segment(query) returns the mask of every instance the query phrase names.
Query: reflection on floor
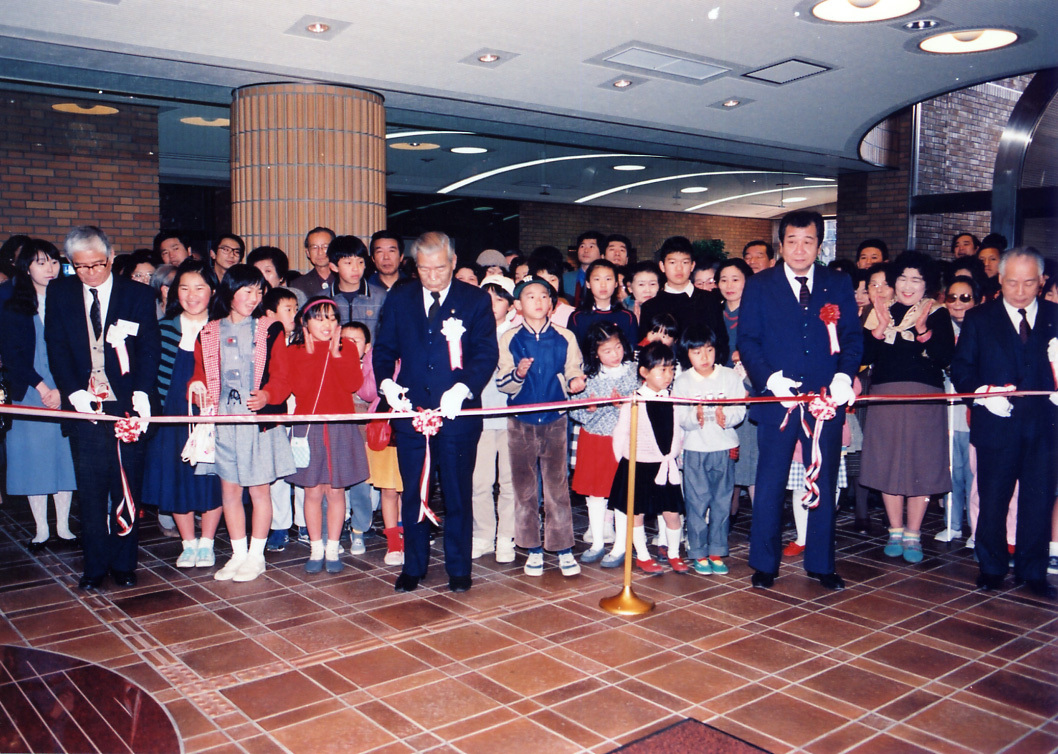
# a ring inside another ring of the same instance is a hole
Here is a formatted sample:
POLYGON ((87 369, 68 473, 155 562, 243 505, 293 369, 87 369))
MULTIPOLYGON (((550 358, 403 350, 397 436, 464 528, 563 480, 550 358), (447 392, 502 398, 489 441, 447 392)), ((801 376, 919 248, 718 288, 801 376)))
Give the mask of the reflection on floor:
MULTIPOLYGON (((0 644, 48 650, 95 663, 116 673, 113 685, 84 674, 85 668, 63 670, 64 682, 90 700, 105 696, 121 706, 124 678, 146 691, 174 718, 185 752, 607 751, 689 716, 774 752, 1046 752, 1058 750, 1058 610, 1019 589, 988 595, 968 591, 977 570, 969 550, 938 546, 925 536, 926 560, 915 567, 882 556, 882 539, 839 532, 839 569, 850 587, 842 593, 826 592, 803 575, 799 557, 785 565, 773 591, 749 588, 745 515, 733 534, 729 576, 673 575, 635 578, 635 591, 658 602, 654 613, 630 620, 599 611, 598 600, 617 591, 620 573, 589 566, 576 578, 562 578, 551 555, 542 579, 522 575, 522 561, 499 567, 489 555, 475 562, 473 590, 460 596, 448 592, 442 568, 434 567, 423 588, 407 596, 392 592, 394 569, 383 566, 384 543, 378 539, 340 575, 305 575, 306 546, 295 544, 270 557, 266 576, 246 585, 212 580, 212 569, 176 570, 179 541, 161 537, 152 522, 143 527, 139 586, 84 597, 76 591, 80 554, 47 550, 32 557, 22 546, 30 516, 18 499, 0 506, 0 644)), ((14 693, 12 664, 4 661, 0 705, 23 742, 40 727, 14 693)), ((926 534, 940 528, 939 516, 929 515, 926 534)))

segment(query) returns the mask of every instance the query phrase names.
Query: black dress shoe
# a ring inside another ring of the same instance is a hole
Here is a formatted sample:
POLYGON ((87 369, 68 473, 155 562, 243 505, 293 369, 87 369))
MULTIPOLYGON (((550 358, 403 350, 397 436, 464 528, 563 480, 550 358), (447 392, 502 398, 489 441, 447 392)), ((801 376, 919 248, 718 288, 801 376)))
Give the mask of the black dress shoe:
POLYGON ((460 593, 468 591, 471 587, 471 576, 452 576, 449 580, 449 590, 456 593, 460 593))
POLYGON ((870 519, 854 519, 852 529, 855 533, 864 534, 870 534, 870 519))
POLYGON ((53 540, 50 536, 49 539, 39 542, 35 542, 31 540, 26 543, 27 550, 31 553, 38 553, 49 547, 53 540))
POLYGON ((86 576, 82 576, 78 584, 78 589, 88 592, 98 590, 102 585, 103 580, 101 576, 96 578, 86 576))
POLYGON ((81 543, 80 538, 76 536, 68 539, 59 537, 57 541, 60 546, 69 549, 75 549, 80 547, 81 543))
POLYGON ((825 588, 832 590, 839 591, 845 589, 845 584, 842 578, 835 572, 825 574, 813 572, 807 572, 808 577, 816 580, 825 588))
POLYGON ((751 578, 751 583, 754 588, 768 589, 772 587, 775 579, 775 575, 768 573, 759 571, 755 571, 751 578))
POLYGON ((1058 590, 1045 579, 1032 579, 1026 580, 1019 578, 1015 578, 1015 585, 1020 586, 1024 585, 1036 596, 1052 600, 1058 598, 1058 590))
POLYGON ((129 571, 112 570, 111 573, 112 579, 115 585, 119 587, 132 587, 137 585, 137 578, 135 572, 129 571))
POLYGON ((976 588, 984 592, 988 592, 997 590, 1003 587, 1004 576, 998 575, 991 575, 980 573, 976 580, 976 588))
POLYGON ((407 574, 402 573, 397 577, 394 588, 396 592, 410 592, 415 590, 419 584, 419 579, 407 574))

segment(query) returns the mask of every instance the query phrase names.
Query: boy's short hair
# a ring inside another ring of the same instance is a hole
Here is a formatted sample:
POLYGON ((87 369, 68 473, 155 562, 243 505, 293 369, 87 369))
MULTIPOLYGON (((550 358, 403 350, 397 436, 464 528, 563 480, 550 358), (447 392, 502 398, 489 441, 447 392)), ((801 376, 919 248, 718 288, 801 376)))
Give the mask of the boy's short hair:
POLYGON ((262 306, 265 311, 277 311, 280 303, 285 300, 292 300, 297 302, 297 297, 291 290, 281 287, 277 287, 269 290, 264 296, 262 302, 262 306))
POLYGON ((541 271, 560 279, 563 273, 561 265, 550 259, 545 256, 537 256, 533 255, 528 261, 528 267, 527 276, 535 276, 541 271))
POLYGON ((693 323, 684 329, 677 343, 677 355, 682 366, 686 369, 690 369, 689 350, 710 346, 717 350, 715 362, 719 364, 726 362, 726 353, 721 359, 716 334, 709 326, 702 323, 693 323))
POLYGON ((351 321, 341 326, 341 331, 348 329, 354 329, 360 331, 364 336, 366 345, 371 343, 371 333, 369 328, 365 323, 358 321, 351 321))
POLYGON ((333 238, 328 247, 327 252, 328 259, 331 264, 337 265, 339 260, 346 258, 355 256, 364 260, 365 265, 370 262, 370 256, 366 246, 358 237, 350 235, 337 236, 333 238))
POLYGON ((638 359, 638 367, 649 371, 658 366, 662 366, 675 365, 676 359, 674 352, 670 347, 660 342, 655 341, 642 348, 639 352, 638 359))
POLYGON ((694 256, 692 243, 685 236, 673 236, 666 239, 663 243, 657 254, 657 261, 662 262, 671 254, 685 254, 689 256, 693 259, 694 256))
POLYGON ((553 307, 557 302, 557 291, 552 287, 550 283, 542 278, 531 275, 527 275, 516 287, 514 293, 514 297, 519 299, 526 288, 532 285, 539 285, 545 287, 550 296, 553 307))
POLYGON ((271 261, 280 280, 284 280, 289 271, 289 260, 287 255, 282 249, 272 246, 260 246, 252 250, 246 258, 246 263, 252 265, 262 261, 271 261))

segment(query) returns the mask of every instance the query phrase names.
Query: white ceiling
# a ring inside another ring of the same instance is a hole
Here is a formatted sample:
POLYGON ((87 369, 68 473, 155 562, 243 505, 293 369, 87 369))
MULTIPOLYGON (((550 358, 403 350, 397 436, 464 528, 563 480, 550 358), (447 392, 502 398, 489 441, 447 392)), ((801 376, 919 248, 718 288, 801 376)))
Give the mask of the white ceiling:
POLYGON ((1058 4, 1052 0, 925 0, 917 12, 894 21, 838 25, 816 21, 806 0, 539 0, 530 4, 513 0, 392 0, 374 3, 332 0, 35 0, 0 3, 0 85, 49 86, 94 97, 121 94, 168 107, 161 120, 163 170, 175 177, 225 176, 226 131, 181 125, 178 117, 222 115, 233 87, 276 80, 324 81, 371 88, 385 95, 390 132, 432 128, 473 132, 413 138, 440 144, 429 152, 387 150, 390 190, 436 192, 458 180, 517 163, 579 155, 587 157, 512 170, 453 190, 457 194, 567 202, 629 183, 686 174, 728 172, 737 168, 772 172, 665 180, 587 200, 603 205, 686 210, 704 202, 727 199, 696 211, 768 217, 782 212, 785 198, 808 194, 804 206, 834 201, 834 190, 803 179, 868 168, 858 157, 858 143, 873 125, 905 105, 975 83, 1058 65, 1053 33, 1058 27, 1058 4), (904 23, 925 17, 941 22, 933 32, 990 26, 1016 30, 1021 41, 1003 50, 954 56, 928 55, 916 43, 932 32, 906 31, 904 23), (730 69, 702 82, 605 61, 631 44, 652 54, 663 53, 730 69), (824 67, 825 71, 780 86, 744 75, 791 59, 824 67), (323 20, 333 28, 320 39, 302 31, 310 20, 323 20), (447 148, 471 144, 490 148, 484 156, 454 155, 447 148), (483 50, 500 50, 501 63, 490 67, 476 63, 483 50), (638 173, 617 173, 611 166, 625 162, 645 165, 638 173), (709 192, 679 196, 679 187, 705 185, 709 192), (635 85, 619 91, 608 83, 623 76, 635 85), (717 105, 732 97, 745 103, 729 110, 717 105), (607 153, 649 155, 617 159, 607 153))

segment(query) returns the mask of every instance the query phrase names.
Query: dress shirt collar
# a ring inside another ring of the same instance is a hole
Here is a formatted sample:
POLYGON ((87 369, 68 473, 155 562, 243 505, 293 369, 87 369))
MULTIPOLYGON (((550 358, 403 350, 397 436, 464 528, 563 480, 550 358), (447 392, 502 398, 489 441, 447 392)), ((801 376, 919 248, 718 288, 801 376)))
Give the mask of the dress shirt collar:
MULTIPOLYGON (((434 300, 431 292, 424 287, 422 288, 424 311, 428 314, 429 310, 432 305, 434 300)), ((443 306, 451 287, 451 282, 440 292, 439 304, 443 306)))
MULTIPOLYGON (((1013 325, 1015 331, 1020 331, 1021 315, 1018 309, 1009 304, 1004 297, 1003 304, 1009 318, 1013 325)), ((1031 303, 1025 307, 1026 315, 1030 328, 1034 328, 1038 309, 1037 299, 1033 299, 1031 303)))
POLYGON ((684 287, 678 289, 666 282, 664 286, 664 291, 669 293, 684 294, 689 297, 693 296, 695 289, 693 282, 688 281, 684 287))
MULTIPOLYGON (((796 280, 797 276, 785 263, 782 268, 794 294, 795 299, 799 299, 801 287, 800 282, 796 280)), ((815 265, 814 263, 802 277, 807 277, 807 285, 810 292, 814 290, 814 279, 815 265)))

